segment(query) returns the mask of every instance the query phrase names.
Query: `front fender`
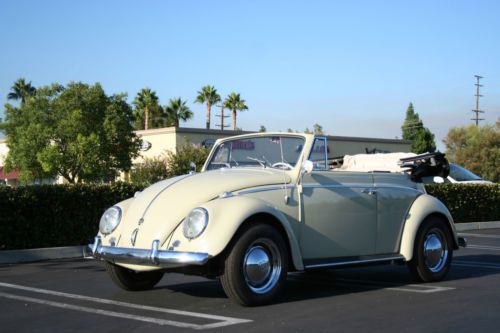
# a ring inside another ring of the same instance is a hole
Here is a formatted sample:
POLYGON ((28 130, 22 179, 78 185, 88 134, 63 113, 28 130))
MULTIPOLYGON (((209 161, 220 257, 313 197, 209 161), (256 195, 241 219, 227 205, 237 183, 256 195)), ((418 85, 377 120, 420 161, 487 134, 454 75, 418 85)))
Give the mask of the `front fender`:
POLYGON ((200 252, 207 253, 212 256, 220 254, 227 246, 243 222, 255 214, 264 213, 270 214, 276 218, 286 232, 287 239, 291 252, 292 261, 295 269, 300 270, 304 269, 299 246, 297 240, 289 222, 285 215, 276 208, 261 200, 254 198, 238 196, 228 198, 218 199, 206 203, 199 206, 204 208, 208 211, 209 221, 205 231, 197 238, 189 240, 184 237, 182 229, 182 222, 175 230, 169 240, 168 248, 173 248, 177 251, 200 252))
POLYGON ((413 256, 414 243, 417 235, 418 230, 423 221, 431 214, 439 214, 446 217, 453 235, 454 247, 458 249, 458 240, 452 216, 445 205, 436 198, 427 194, 419 196, 412 205, 407 215, 402 237, 400 249, 400 254, 405 257, 406 261, 410 261, 413 256))

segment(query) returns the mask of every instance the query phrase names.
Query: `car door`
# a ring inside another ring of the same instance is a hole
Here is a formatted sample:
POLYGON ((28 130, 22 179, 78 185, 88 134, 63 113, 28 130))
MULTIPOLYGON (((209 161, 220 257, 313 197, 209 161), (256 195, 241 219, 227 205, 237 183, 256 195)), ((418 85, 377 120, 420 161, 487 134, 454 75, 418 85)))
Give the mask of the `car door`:
POLYGON ((303 218, 301 223, 300 242, 303 258, 306 264, 335 258, 365 256, 375 254, 377 229, 377 205, 376 192, 373 188, 373 177, 371 173, 335 171, 314 171, 303 176, 302 209, 303 218))

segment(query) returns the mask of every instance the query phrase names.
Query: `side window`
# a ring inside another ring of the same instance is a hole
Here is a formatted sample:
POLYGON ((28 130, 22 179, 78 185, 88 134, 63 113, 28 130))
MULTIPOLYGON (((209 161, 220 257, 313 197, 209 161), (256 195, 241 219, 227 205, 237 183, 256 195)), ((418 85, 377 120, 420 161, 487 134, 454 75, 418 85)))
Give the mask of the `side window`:
POLYGON ((314 170, 328 170, 328 166, 327 159, 328 155, 327 150, 327 142, 326 138, 315 138, 314 145, 313 143, 312 149, 309 156, 309 160, 313 162, 314 170))

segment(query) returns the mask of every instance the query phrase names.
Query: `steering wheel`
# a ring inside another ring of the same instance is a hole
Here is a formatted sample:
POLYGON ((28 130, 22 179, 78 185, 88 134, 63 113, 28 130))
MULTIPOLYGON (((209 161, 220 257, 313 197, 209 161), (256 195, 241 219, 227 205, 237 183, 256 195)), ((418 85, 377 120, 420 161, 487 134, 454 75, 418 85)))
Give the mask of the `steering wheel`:
POLYGON ((271 167, 276 168, 285 169, 290 170, 294 168, 288 163, 284 162, 277 162, 271 165, 273 166, 271 167))

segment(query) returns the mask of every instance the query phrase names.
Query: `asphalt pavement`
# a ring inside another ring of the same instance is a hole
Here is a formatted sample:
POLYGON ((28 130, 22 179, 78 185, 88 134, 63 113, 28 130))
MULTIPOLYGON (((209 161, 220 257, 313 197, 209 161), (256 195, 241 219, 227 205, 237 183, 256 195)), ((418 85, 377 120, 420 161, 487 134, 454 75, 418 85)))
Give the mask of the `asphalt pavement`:
POLYGON ((452 268, 446 279, 440 283, 413 284, 405 266, 392 265, 331 270, 322 272, 289 274, 284 294, 274 304, 253 308, 240 307, 227 299, 218 281, 176 274, 167 274, 153 290, 141 292, 125 292, 114 286, 106 273, 102 262, 82 259, 40 262, 36 263, 0 266, 0 332, 170 332, 198 330, 232 332, 372 332, 500 332, 500 229, 462 232, 468 238, 469 247, 455 252, 452 268))

